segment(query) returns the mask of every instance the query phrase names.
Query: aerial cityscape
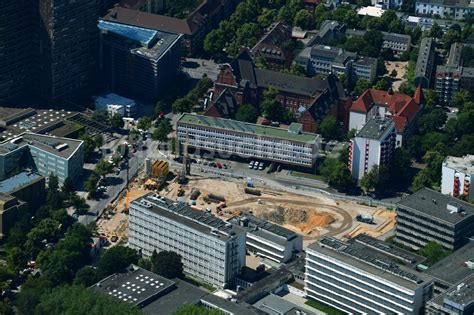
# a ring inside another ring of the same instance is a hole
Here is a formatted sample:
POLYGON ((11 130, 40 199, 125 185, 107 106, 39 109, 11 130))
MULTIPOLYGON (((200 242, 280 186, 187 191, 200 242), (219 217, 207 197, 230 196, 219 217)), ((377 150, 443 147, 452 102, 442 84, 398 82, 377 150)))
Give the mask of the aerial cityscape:
POLYGON ((0 315, 120 314, 171 315, 317 315, 362 314, 474 315, 474 182, 474 66, 474 0, 0 0, 0 315))

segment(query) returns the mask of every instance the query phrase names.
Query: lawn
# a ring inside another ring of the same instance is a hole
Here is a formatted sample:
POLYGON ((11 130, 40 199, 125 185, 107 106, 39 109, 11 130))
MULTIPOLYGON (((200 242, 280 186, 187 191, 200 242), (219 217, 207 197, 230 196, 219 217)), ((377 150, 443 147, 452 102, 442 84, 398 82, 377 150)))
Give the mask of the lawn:
POLYGON ((309 306, 319 310, 328 314, 329 315, 344 315, 347 314, 334 308, 323 303, 310 299, 304 303, 309 306))
POLYGON ((212 285, 210 284, 205 282, 199 281, 186 275, 184 280, 189 283, 193 284, 193 285, 201 287, 211 292, 213 292, 217 289, 212 285))

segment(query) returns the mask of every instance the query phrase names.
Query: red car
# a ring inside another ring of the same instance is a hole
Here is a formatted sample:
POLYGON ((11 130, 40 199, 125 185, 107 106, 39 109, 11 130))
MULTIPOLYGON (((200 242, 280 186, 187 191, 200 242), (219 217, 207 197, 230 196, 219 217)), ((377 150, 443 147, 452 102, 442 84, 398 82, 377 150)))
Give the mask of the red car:
POLYGON ((267 119, 265 119, 260 123, 263 125, 267 125, 267 126, 271 124, 271 121, 267 119))
POLYGON ((220 163, 216 163, 217 168, 222 169, 222 164, 220 163))

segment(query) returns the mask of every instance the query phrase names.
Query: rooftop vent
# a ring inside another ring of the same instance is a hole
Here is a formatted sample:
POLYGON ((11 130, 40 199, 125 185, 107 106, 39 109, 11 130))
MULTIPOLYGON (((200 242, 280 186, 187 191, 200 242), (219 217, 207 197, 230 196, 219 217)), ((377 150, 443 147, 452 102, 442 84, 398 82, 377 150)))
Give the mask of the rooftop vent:
POLYGON ((460 205, 453 204, 449 204, 448 202, 447 206, 447 210, 451 212, 449 213, 459 213, 463 210, 462 209, 460 205))

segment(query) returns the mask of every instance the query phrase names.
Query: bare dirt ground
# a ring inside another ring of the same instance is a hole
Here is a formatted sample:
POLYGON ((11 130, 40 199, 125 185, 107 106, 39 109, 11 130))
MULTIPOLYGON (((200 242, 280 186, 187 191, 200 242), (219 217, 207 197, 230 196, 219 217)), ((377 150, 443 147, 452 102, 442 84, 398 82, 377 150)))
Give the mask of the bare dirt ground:
MULTIPOLYGON (((258 188, 262 193, 258 196, 244 193, 245 181, 233 181, 222 179, 197 176, 190 176, 187 185, 181 185, 173 181, 163 189, 159 194, 176 201, 180 187, 184 190, 183 198, 191 204, 190 195, 192 190, 198 189, 201 193, 193 205, 198 210, 210 209, 212 213, 225 220, 235 215, 249 213, 282 226, 303 235, 305 246, 324 235, 339 237, 346 236, 351 237, 363 232, 376 237, 384 234, 392 229, 395 223, 395 213, 380 208, 370 207, 351 202, 336 201, 326 197, 310 197, 291 193, 276 191, 265 188, 258 188), (203 197, 212 194, 225 198, 226 207, 219 212, 217 203, 206 202, 203 197), (374 216, 376 224, 372 225, 358 222, 354 218, 359 214, 366 214, 374 216)), ((128 215, 125 209, 125 197, 117 200, 111 209, 105 212, 98 222, 98 232, 106 235, 109 240, 113 236, 117 236, 121 240, 127 241, 128 231, 128 215)), ((130 189, 129 198, 130 202, 148 192, 141 183, 134 182, 130 189)))
POLYGON ((407 70, 408 62, 390 61, 385 61, 385 63, 387 70, 387 75, 390 76, 391 72, 396 69, 397 75, 395 78, 389 77, 393 80, 392 87, 394 91, 399 91, 399 88, 401 84, 405 79, 405 75, 407 70))

